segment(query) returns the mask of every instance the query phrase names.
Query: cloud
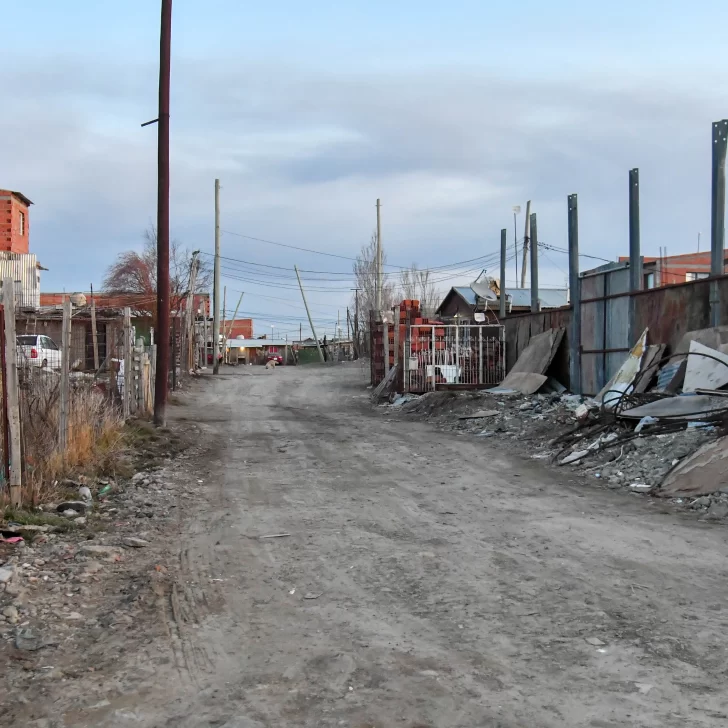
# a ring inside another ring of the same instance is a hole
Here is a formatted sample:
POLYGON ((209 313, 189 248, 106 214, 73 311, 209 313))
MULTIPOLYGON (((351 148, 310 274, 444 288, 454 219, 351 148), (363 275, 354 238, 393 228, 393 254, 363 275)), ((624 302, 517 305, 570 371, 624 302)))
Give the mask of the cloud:
MULTIPOLYGON (((690 248, 701 229, 705 240, 709 231, 710 125, 726 109, 726 93, 696 86, 686 89, 669 78, 613 78, 592 75, 568 80, 523 79, 471 68, 381 73, 325 72, 281 64, 248 63, 235 59, 212 64, 180 59, 173 66, 172 153, 172 223, 175 236, 195 247, 211 250, 213 179, 221 177, 224 229, 354 256, 374 226, 374 200, 383 198, 384 238, 391 262, 437 265, 497 250, 501 226, 512 232, 511 206, 532 198, 542 239, 562 246, 566 239, 566 194, 579 192, 581 248, 610 258, 625 252, 627 243, 627 170, 641 167, 643 239, 647 253, 664 244, 673 252, 690 248)), ((140 242, 140 233, 156 213, 156 131, 138 125, 156 115, 156 68, 84 58, 57 57, 27 60, 6 90, 6 106, 13 113, 0 115, 0 134, 15 141, 4 152, 2 185, 21 190, 37 203, 32 212, 32 244, 51 271, 44 276, 52 287, 78 288, 90 277, 97 282, 116 253, 140 242), (69 259, 69 249, 86 263, 69 259)), ((279 249, 244 243, 227 239, 235 257, 283 265, 292 263, 291 255, 279 249)), ((296 259, 308 267, 347 270, 347 263, 300 254, 296 259)), ((561 283, 563 274, 545 262, 543 279, 561 283)))

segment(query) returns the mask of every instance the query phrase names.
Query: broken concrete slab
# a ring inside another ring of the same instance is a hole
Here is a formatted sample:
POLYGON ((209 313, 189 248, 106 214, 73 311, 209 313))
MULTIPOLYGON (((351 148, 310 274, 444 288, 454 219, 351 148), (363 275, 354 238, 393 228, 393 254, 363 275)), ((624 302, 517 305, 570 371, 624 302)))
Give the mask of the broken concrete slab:
POLYGON ((705 444, 684 459, 667 474, 657 492, 661 496, 668 497, 695 496, 712 493, 728 486, 728 436, 705 444))
POLYGON ((722 353, 718 350, 706 346, 696 341, 691 340, 683 387, 683 392, 695 392, 698 388, 711 389, 717 389, 728 383, 728 354, 722 353))
POLYGON ((507 386, 506 381, 511 374, 520 372, 542 374, 546 372, 560 345, 566 330, 562 328, 548 330, 531 338, 528 344, 521 353, 502 386, 507 386))
POLYGON ((499 410, 480 410, 469 414, 458 416, 461 420, 485 418, 495 416, 501 414, 499 410))
POLYGON ((639 393, 646 392, 658 370, 659 364, 663 357, 666 347, 663 343, 658 345, 651 345, 647 347, 647 350, 643 358, 642 365, 637 379, 634 386, 634 392, 639 393))
POLYGON ((547 377, 542 374, 523 372, 511 372, 502 383, 499 387, 487 390, 488 393, 495 394, 505 394, 518 393, 528 395, 536 393, 546 381, 547 377))
POLYGON ((601 404, 607 409, 613 409, 621 399, 623 394, 632 391, 634 381, 641 369, 643 357, 645 353, 648 329, 645 329, 630 352, 627 358, 617 372, 597 395, 595 401, 601 404))

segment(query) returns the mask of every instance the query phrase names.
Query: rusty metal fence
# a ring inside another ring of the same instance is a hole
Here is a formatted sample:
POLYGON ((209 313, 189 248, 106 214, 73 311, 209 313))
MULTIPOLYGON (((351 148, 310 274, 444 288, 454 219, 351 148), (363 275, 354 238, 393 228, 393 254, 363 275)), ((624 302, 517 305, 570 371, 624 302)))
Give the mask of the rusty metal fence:
POLYGON ((505 335, 503 326, 496 326, 428 324, 415 324, 408 327, 404 361, 404 391, 417 393, 447 388, 474 388, 497 385, 505 377, 505 335))

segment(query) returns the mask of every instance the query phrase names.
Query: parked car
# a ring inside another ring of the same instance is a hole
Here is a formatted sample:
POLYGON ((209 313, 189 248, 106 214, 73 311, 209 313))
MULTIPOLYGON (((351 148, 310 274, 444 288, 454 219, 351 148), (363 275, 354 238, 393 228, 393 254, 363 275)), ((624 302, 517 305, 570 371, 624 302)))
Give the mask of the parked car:
POLYGON ((266 359, 266 363, 274 360, 277 364, 282 365, 284 364, 284 360, 283 355, 278 352, 274 350, 272 350, 267 353, 266 359))
POLYGON ((31 366, 46 367, 54 369, 61 369, 61 352, 59 348, 50 337, 42 335, 33 335, 23 334, 16 337, 18 356, 18 360, 21 365, 31 366))

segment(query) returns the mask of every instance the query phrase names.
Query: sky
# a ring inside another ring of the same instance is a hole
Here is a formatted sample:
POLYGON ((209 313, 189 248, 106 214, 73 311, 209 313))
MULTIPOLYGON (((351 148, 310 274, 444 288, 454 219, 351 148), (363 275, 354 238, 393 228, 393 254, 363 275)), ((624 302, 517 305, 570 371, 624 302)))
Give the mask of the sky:
MULTIPOLYGON (((243 290, 241 314, 255 318, 256 333, 295 334, 308 329, 292 266, 301 267, 319 336, 332 333, 351 301, 352 261, 375 228, 375 199, 382 199, 382 239, 393 280, 400 266, 431 268, 440 290, 471 281, 482 267, 497 278, 500 229, 508 229, 510 251, 514 245, 513 207, 531 199, 541 241, 563 249, 567 242, 567 194, 579 194, 579 236, 583 270, 628 253, 628 169, 640 168, 642 254, 690 252, 710 244, 711 122, 728 117, 728 86, 725 82, 727 5, 711 0, 595 4, 571 2, 380 1, 243 3, 238 0, 174 0, 171 129, 171 236, 210 259, 214 243, 214 179, 220 178, 223 273, 229 316, 243 290), (329 253, 320 256, 264 241, 329 253)), ((159 1, 36 0, 3 7, 2 68, 0 187, 19 190, 35 202, 30 214, 31 249, 43 263, 42 290, 71 292, 100 286, 106 270, 120 252, 141 246, 144 229, 156 218, 156 127, 139 125, 157 116, 159 1)), ((542 249, 539 278, 543 285, 564 286, 567 255, 542 249)), ((506 280, 513 286, 516 269, 510 260, 506 280)), ((516 233, 523 237, 523 212, 516 233)))

